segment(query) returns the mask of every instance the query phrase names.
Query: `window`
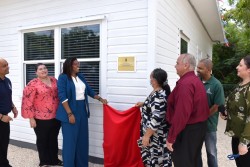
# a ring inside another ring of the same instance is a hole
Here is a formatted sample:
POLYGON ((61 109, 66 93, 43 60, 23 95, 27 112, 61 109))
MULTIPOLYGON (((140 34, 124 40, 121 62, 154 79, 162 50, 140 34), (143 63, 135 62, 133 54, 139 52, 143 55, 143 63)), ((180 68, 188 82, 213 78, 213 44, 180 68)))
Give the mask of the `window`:
POLYGON ((88 83, 95 92, 99 94, 100 70, 100 24, 94 24, 92 25, 85 25, 61 27, 57 26, 49 30, 38 31, 34 32, 29 32, 23 33, 24 45, 24 71, 25 84, 26 84, 35 77, 35 65, 38 63, 43 63, 47 66, 50 76, 54 76, 61 73, 62 65, 65 59, 71 57, 76 57, 80 63, 80 73, 83 73, 88 83), (56 40, 54 35, 56 31, 60 34, 56 40), (58 41, 57 42, 61 41, 59 46, 54 42, 58 41), (59 55, 55 55, 55 52, 61 54, 59 55), (56 67, 56 62, 60 62, 56 67))
POLYGON ((85 77, 88 82, 88 83, 94 91, 98 93, 99 91, 99 70, 100 72, 99 66, 99 62, 80 62, 80 73, 83 73, 85 77))
POLYGON ((188 51, 188 45, 187 41, 185 41, 182 37, 181 39, 181 53, 180 51, 181 54, 189 52, 188 51))
POLYGON ((100 39, 99 36, 99 32, 100 30, 99 25, 92 25, 88 26, 82 26, 78 27, 64 28, 61 30, 62 36, 62 59, 65 59, 69 57, 74 56, 78 58, 99 58, 99 43, 100 39))
MULTIPOLYGON (((36 77, 35 70, 35 65, 39 62, 43 62, 43 60, 54 60, 54 30, 47 30, 43 31, 39 31, 35 32, 24 33, 24 62, 25 74, 26 78, 25 83, 26 84, 31 80, 36 77)), ((54 76, 54 63, 43 63, 47 66, 49 73, 49 75, 54 76)))
POLYGON ((89 25, 87 26, 79 26, 75 27, 63 28, 61 30, 61 46, 62 44, 61 51, 61 59, 65 59, 69 57, 76 57, 79 59, 80 65, 80 72, 83 73, 88 83, 95 92, 99 92, 99 61, 84 61, 84 59, 99 58, 100 56, 100 38, 99 34, 100 30, 100 26, 98 25, 89 25))
POLYGON ((180 38, 181 36, 180 41, 180 54, 187 53, 188 53, 188 43, 190 40, 186 34, 181 30, 180 31, 180 38))
POLYGON ((47 31, 42 31, 26 33, 24 35, 24 60, 35 60, 54 59, 54 31, 52 30, 45 30, 47 31))

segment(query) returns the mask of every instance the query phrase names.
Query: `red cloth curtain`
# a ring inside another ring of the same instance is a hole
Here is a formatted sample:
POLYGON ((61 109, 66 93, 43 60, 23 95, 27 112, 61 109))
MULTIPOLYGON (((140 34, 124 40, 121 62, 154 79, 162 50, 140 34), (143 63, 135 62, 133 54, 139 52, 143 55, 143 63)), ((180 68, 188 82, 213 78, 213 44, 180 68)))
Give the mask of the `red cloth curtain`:
POLYGON ((125 111, 119 111, 107 105, 103 105, 104 109, 104 141, 103 145, 104 151, 104 166, 107 167, 143 167, 143 164, 141 158, 140 150, 137 144, 137 141, 140 137, 140 122, 141 118, 140 111, 138 107, 133 107, 125 111))

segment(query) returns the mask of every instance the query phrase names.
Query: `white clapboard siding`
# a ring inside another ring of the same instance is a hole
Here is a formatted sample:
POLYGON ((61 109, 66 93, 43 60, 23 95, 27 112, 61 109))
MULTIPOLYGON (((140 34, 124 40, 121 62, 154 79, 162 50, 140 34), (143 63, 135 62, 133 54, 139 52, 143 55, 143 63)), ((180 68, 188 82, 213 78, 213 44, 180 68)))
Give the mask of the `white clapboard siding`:
POLYGON ((164 69, 168 72, 168 77, 170 85, 175 85, 175 83, 178 78, 176 74, 174 76, 175 69, 173 68, 176 63, 177 58, 180 53, 180 31, 182 30, 190 39, 188 46, 188 52, 196 56, 197 52, 197 45, 201 49, 203 53, 209 54, 211 55, 212 42, 194 11, 188 2, 189 1, 175 0, 158 0, 156 13, 157 19, 156 24, 157 22, 156 35, 156 66, 160 67, 164 69), (168 66, 167 68, 166 63, 168 66))
MULTIPOLYGON (((20 36, 22 30, 28 31, 26 27, 31 27, 33 31, 44 29, 51 29, 51 27, 41 27, 46 24, 51 25, 60 22, 65 22, 69 23, 74 20, 82 18, 93 18, 96 16, 103 16, 103 20, 98 20, 101 25, 101 31, 100 35, 105 37, 101 41, 101 73, 100 80, 101 96, 108 99, 109 105, 118 110, 126 110, 133 106, 139 101, 144 101, 151 89, 149 77, 152 69, 160 67, 168 72, 169 85, 173 88, 178 77, 174 67, 180 51, 180 29, 191 39, 188 45, 189 52, 195 55, 199 52, 204 56, 212 54, 212 45, 211 41, 192 8, 188 2, 183 0, 76 0, 36 0, 0 0, 0 57, 7 59, 10 66, 10 74, 7 76, 11 79, 13 88, 13 100, 20 112, 22 96, 23 67, 20 46, 22 43, 20 36), (134 56, 136 60, 135 64, 136 68, 134 72, 121 72, 117 71, 117 61, 119 56, 134 56)), ((103 158, 103 107, 101 103, 90 98, 90 105, 91 115, 89 121, 89 141, 90 155, 96 157, 103 158)), ((18 118, 11 122, 11 139, 32 143, 35 143, 36 137, 32 128, 30 128, 28 119, 22 119, 20 113, 18 118)), ((59 146, 62 147, 62 136, 60 131, 59 140, 59 146)), ((86 23, 90 24, 96 20, 88 20, 86 23)), ((59 27, 64 25, 54 25, 59 27)))
POLYGON ((147 45, 145 44, 138 44, 134 45, 127 45, 109 46, 108 49, 108 53, 112 53, 112 54, 116 53, 118 54, 122 52, 123 53, 132 53, 130 52, 139 53, 145 53, 147 50, 147 45))
POLYGON ((107 77, 113 79, 113 78, 117 78, 118 80, 118 78, 125 79, 123 78, 132 79, 136 79, 141 78, 139 79, 144 79, 147 74, 147 73, 143 71, 139 71, 135 73, 131 72, 132 73, 128 72, 130 73, 121 72, 117 73, 117 71, 109 71, 107 77))
POLYGON ((147 27, 143 26, 139 27, 130 27, 118 29, 115 29, 111 30, 113 29, 108 30, 108 35, 110 38, 125 37, 132 36, 147 35, 148 31, 147 27))
POLYGON ((109 16, 109 21, 116 21, 123 20, 132 19, 139 18, 143 18, 147 17, 148 13, 146 4, 145 4, 142 9, 138 9, 138 8, 135 10, 124 11, 120 12, 116 12, 115 15, 113 14, 109 16))
MULTIPOLYGON (((17 40, 15 36, 17 33, 18 32, 15 33, 10 35, 8 34, 2 34, 1 37, 0 42, 4 42, 7 41, 5 42, 9 41, 13 41, 12 42, 16 41, 17 43, 17 40)), ((3 43, 0 44, 3 45, 1 44, 5 45, 3 43)), ((1 23, 0 25, 2 25, 1 23)))
POLYGON ((108 44, 109 46, 120 45, 126 45, 141 44, 146 44, 147 40, 147 36, 146 35, 143 35, 139 36, 130 36, 115 38, 109 38, 108 40, 108 44))
POLYGON ((144 88, 128 87, 111 87, 113 88, 108 88, 107 93, 108 91, 108 94, 118 95, 129 96, 138 96, 138 94, 144 94, 144 92, 148 89, 144 88))
POLYGON ((118 55, 119 56, 128 55, 132 55, 130 56, 136 55, 136 58, 137 62, 141 62, 146 61, 147 54, 145 53, 128 52, 125 53, 123 52, 121 52, 118 54, 113 53, 115 54, 108 54, 108 58, 107 56, 108 62, 117 62, 118 55))
MULTIPOLYGON (((21 104, 21 97, 20 93, 22 89, 20 81, 23 80, 19 77, 24 75, 20 73, 22 66, 22 60, 19 51, 20 46, 19 31, 24 27, 36 27, 36 25, 49 24, 54 22, 67 21, 92 16, 102 15, 106 16, 107 24, 106 28, 107 38, 107 54, 101 57, 107 57, 107 85, 100 85, 111 94, 104 94, 102 98, 107 98, 111 104, 117 104, 116 107, 121 108, 124 106, 129 106, 142 98, 135 94, 138 88, 144 87, 146 81, 147 75, 146 71, 147 67, 147 38, 148 34, 147 23, 147 18, 148 12, 147 7, 148 3, 147 0, 105 0, 101 1, 97 0, 74 0, 70 1, 64 0, 56 0, 52 1, 46 0, 35 1, 21 0, 14 0, 10 1, 4 0, 0 2, 0 56, 7 59, 10 65, 10 72, 9 77, 12 81, 13 85, 13 95, 15 102, 19 109, 21 104), (128 54, 136 57, 139 73, 117 73, 117 56, 128 54), (125 88, 132 93, 125 95, 116 93, 125 88), (123 101, 124 97, 128 101, 123 101)), ((90 140, 90 155, 102 158, 103 156, 102 144, 103 134, 103 116, 102 105, 94 100, 90 100, 90 104, 91 116, 89 120, 90 140)), ((29 121, 20 116, 11 123, 11 138, 17 140, 34 143, 36 138, 33 131, 29 126, 29 121)), ((137 91, 144 97, 146 96, 144 91, 137 91)), ((62 138, 60 133, 60 148, 62 138)))
MULTIPOLYGON (((136 71, 145 70, 147 67, 147 63, 145 62, 137 62, 136 65, 136 71)), ((108 65, 110 67, 109 70, 112 70, 117 71, 117 62, 109 62, 108 65)))

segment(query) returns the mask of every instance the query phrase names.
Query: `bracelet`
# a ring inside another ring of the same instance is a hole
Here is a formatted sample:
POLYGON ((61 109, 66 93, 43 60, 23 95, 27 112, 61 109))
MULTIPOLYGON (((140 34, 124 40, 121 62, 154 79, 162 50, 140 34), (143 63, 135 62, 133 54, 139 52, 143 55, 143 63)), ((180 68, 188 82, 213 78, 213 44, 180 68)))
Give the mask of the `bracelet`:
POLYGON ((68 112, 68 117, 70 117, 74 114, 71 112, 69 114, 68 112))
POLYGON ((99 96, 98 101, 101 101, 102 98, 100 97, 99 96))

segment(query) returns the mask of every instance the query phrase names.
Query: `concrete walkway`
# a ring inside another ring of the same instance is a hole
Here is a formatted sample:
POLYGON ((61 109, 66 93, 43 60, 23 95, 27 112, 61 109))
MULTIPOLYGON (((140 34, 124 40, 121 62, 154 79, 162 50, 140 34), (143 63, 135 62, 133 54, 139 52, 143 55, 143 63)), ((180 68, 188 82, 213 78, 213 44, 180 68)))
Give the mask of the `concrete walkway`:
MULTIPOLYGON (((28 149, 18 147, 11 145, 9 147, 8 156, 10 163, 13 167, 38 167, 39 160, 38 159, 38 155, 36 151, 28 149)), ((219 125, 218 128, 218 142, 217 146, 218 150, 218 159, 219 163, 218 166, 221 167, 234 167, 236 166, 234 162, 235 161, 228 160, 226 156, 231 153, 231 146, 230 144, 231 138, 224 135, 225 123, 226 122, 220 119, 219 125)), ((202 151, 204 167, 207 167, 206 160, 206 155, 204 147, 202 151)), ((103 165, 94 164, 90 163, 89 167, 103 167, 103 165)))
MULTIPOLYGON (((219 122, 217 134, 217 140, 218 162, 218 167, 236 167, 235 162, 234 160, 229 160, 227 157, 228 154, 232 154, 231 147, 231 137, 226 136, 224 133, 225 127, 227 122, 219 118, 219 122)), ((202 152, 203 163, 204 167, 207 167, 207 161, 206 154, 204 146, 202 152)))

